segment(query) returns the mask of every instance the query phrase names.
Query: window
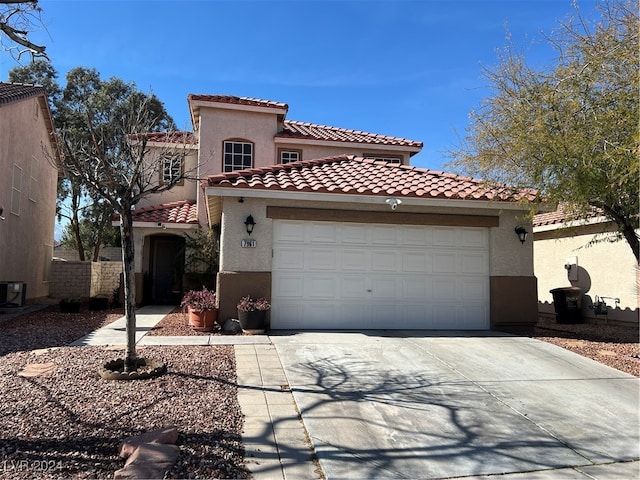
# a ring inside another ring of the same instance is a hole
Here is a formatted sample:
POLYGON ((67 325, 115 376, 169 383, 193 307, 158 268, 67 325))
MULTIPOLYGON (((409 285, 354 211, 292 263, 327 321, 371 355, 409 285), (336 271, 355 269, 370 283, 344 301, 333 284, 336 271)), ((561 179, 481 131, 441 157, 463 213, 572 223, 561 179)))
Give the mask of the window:
POLYGON ((162 182, 166 184, 171 183, 178 183, 177 180, 182 178, 183 172, 182 168, 183 164, 181 155, 168 155, 162 158, 162 182))
POLYGON ((30 178, 29 199, 34 202, 37 202, 38 182, 37 177, 38 161, 36 157, 32 156, 30 168, 31 169, 30 178))
POLYGON ((302 155, 300 150, 279 150, 279 160, 281 164, 285 164, 301 160, 302 155))
POLYGON ((224 141, 224 149, 223 172, 232 172, 232 171, 245 169, 253 167, 253 144, 248 142, 236 141, 224 141))
POLYGON ((11 213, 16 215, 20 215, 21 188, 22 180, 22 168, 14 164, 13 170, 12 183, 11 206, 11 213))
POLYGON ((374 154, 364 154, 363 156, 366 158, 372 159, 372 160, 381 162, 385 162, 393 164, 402 164, 403 162, 401 157, 384 157, 378 156, 374 154))

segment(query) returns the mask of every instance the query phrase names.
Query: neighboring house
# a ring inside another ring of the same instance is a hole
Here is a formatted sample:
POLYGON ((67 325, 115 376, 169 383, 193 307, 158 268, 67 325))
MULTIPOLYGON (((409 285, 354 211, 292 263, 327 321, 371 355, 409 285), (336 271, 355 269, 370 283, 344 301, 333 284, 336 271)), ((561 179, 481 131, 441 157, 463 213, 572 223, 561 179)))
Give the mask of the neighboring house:
POLYGON ((272 303, 271 328, 361 328, 486 329, 503 323, 536 323, 537 299, 531 240, 521 244, 514 231, 524 207, 516 200, 530 192, 487 191, 480 181, 449 174, 410 167, 410 157, 422 149, 422 143, 407 139, 286 120, 288 105, 270 101, 224 96, 192 95, 188 96, 197 148, 181 165, 169 164, 163 172, 199 165, 203 185, 189 182, 161 196, 150 196, 137 206, 134 217, 138 283, 147 292, 146 301, 158 302, 168 297, 171 266, 184 243, 182 234, 200 226, 220 225, 220 271, 217 282, 221 318, 236 317, 236 303, 243 295, 266 296, 272 303))
POLYGON ((554 314, 553 297, 549 290, 560 287, 576 286, 581 288, 584 295, 582 303, 582 316, 589 321, 612 321, 638 324, 640 307, 640 271, 634 255, 626 241, 622 240, 615 241, 616 226, 605 218, 596 213, 586 219, 578 221, 567 221, 562 206, 555 211, 534 216, 534 269, 538 282, 539 311, 543 314, 554 314), (607 304, 606 315, 596 313, 603 310, 593 307, 603 301, 607 304))
MULTIPOLYGON (((46 93, 43 87, 0 82, 0 176, 0 206, 3 210, 0 221, 0 283, 15 282, 26 285, 26 299, 48 296, 49 291, 49 276, 53 247, 57 181, 58 173, 55 163, 58 159, 52 120, 46 93)), ((6 300, 1 294, 6 287, 0 286, 0 305, 6 300)), ((8 300, 16 304, 16 295, 10 292, 8 300)))

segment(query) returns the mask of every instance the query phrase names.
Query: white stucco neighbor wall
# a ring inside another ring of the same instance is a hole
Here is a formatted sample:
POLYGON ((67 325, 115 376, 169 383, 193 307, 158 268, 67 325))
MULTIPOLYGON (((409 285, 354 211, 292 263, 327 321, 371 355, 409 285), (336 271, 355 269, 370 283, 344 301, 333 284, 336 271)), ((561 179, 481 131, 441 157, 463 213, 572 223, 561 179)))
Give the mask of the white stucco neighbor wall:
MULTIPOLYGON (((574 285, 582 288, 586 296, 582 315, 589 317, 595 317, 592 310, 588 308, 591 302, 595 300, 595 296, 620 298, 619 309, 609 308, 608 318, 624 321, 638 321, 638 308, 640 304, 638 280, 638 266, 631 250, 626 241, 602 242, 587 246, 594 236, 593 228, 585 230, 537 232, 534 247, 534 257, 535 273, 538 278, 540 307, 543 312, 553 312, 552 297, 550 290, 554 288, 574 285), (569 281, 569 273, 564 266, 571 257, 577 257, 578 277, 576 281, 569 281)), ((609 298, 605 299, 609 307, 614 307, 614 301, 609 298)))

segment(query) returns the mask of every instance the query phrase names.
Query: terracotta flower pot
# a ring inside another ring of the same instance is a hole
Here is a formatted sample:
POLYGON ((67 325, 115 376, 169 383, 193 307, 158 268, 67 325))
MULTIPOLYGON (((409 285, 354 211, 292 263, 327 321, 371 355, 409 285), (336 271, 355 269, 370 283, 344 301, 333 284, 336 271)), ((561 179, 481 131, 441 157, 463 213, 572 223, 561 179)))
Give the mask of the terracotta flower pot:
POLYGON ((194 330, 201 331, 212 331, 217 319, 218 310, 195 311, 189 308, 188 312, 189 318, 189 322, 194 330))

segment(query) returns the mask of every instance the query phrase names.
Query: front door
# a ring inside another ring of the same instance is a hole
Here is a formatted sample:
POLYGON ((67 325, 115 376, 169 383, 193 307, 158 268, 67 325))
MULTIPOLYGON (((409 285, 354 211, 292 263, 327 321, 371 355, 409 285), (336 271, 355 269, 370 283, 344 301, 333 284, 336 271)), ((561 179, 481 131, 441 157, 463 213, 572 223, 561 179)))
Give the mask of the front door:
POLYGON ((152 236, 151 253, 151 286, 152 302, 156 304, 179 304, 182 292, 182 274, 184 270, 184 238, 176 236, 152 236))

